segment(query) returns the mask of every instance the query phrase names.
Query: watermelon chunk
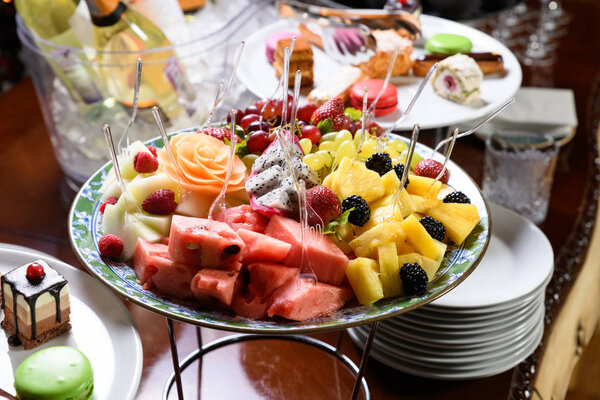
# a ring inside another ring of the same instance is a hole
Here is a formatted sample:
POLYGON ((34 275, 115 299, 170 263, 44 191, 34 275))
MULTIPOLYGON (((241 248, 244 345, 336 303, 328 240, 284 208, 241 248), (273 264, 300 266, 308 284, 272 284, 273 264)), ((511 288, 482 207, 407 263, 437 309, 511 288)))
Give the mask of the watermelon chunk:
POLYGON ((255 295, 263 299, 268 296, 274 291, 297 276, 299 272, 299 268, 291 268, 281 264, 265 263, 256 263, 248 265, 249 277, 248 290, 255 295))
MULTIPOLYGON (((324 282, 336 285, 340 285, 344 279, 349 260, 347 256, 327 237, 323 235, 305 232, 305 243, 306 253, 310 266, 320 282, 324 282)), ((291 249, 284 263, 290 267, 302 269, 302 258, 301 225, 297 221, 287 218, 279 216, 274 216, 270 221, 264 233, 267 235, 291 244, 291 249)))
POLYGON ((341 308, 348 301, 353 297, 353 293, 350 289, 326 284, 320 282, 316 283, 308 279, 298 277, 276 290, 272 297, 272 303, 267 312, 269 317, 276 315, 292 320, 299 321, 304 321, 322 316, 327 315, 341 308))
POLYGON ((154 288, 160 293, 174 298, 183 299, 194 298, 194 294, 190 287, 190 283, 199 268, 191 265, 178 263, 171 260, 168 254, 168 247, 163 244, 155 244, 138 237, 134 254, 133 263, 134 270, 142 287, 147 290, 154 288))
POLYGON ((169 254, 172 259, 177 262, 205 267, 234 270, 238 271, 241 267, 241 255, 245 245, 236 232, 225 223, 208 219, 173 215, 169 239, 169 254))
POLYGON ((235 231, 237 231, 242 228, 248 230, 260 233, 264 233, 269 220, 261 214, 254 210, 250 205, 245 204, 240 206, 226 209, 221 211, 215 215, 214 219, 226 223, 235 231))
POLYGON ((241 263, 245 264, 264 261, 265 262, 283 262, 290 252, 291 246, 290 244, 285 242, 263 234, 241 228, 237 232, 240 237, 245 243, 245 247, 242 253, 241 263))
POLYGON ((206 302, 208 298, 215 298, 225 305, 230 306, 233 298, 237 292, 239 287, 238 282, 239 271, 231 271, 209 268, 203 268, 196 273, 191 282, 191 289, 196 298, 202 302, 206 302))
POLYGON ((266 317, 268 308, 271 303, 268 299, 263 299, 251 293, 247 293, 246 295, 236 294, 233 299, 231 306, 233 311, 238 315, 246 318, 255 319, 262 319, 266 317))

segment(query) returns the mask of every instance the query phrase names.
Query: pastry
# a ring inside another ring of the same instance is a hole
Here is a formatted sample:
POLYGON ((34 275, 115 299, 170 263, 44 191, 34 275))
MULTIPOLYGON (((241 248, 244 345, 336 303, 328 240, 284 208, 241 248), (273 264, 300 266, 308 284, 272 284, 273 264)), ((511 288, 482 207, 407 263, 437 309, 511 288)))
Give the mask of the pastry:
POLYGON ((14 385, 18 396, 21 400, 65 400, 69 399, 78 400, 86 400, 92 398, 94 387, 93 371, 90 362, 82 352, 74 348, 65 346, 55 346, 38 351, 28 357, 20 364, 15 373, 15 381, 14 385))
POLYGON ((277 32, 272 34, 268 36, 265 42, 265 53, 268 60, 271 65, 274 61, 274 55, 277 44, 278 41, 284 39, 290 39, 295 36, 299 36, 297 34, 292 32, 285 31, 283 32, 277 32))
POLYGON ((457 54, 440 61, 437 69, 433 74, 431 82, 435 93, 442 97, 461 104, 466 104, 480 97, 480 85, 483 79, 483 73, 473 58, 463 54, 457 54))
POLYGON ((372 34, 376 40, 377 44, 377 50, 375 55, 367 61, 360 64, 360 69, 365 77, 380 79, 386 76, 395 46, 398 46, 399 50, 393 67, 392 76, 405 75, 410 69, 412 62, 410 58, 412 51, 412 42, 398 35, 396 31, 391 29, 387 30, 373 30, 372 34))
POLYGON ((22 344, 25 349, 30 349, 51 339, 67 331, 71 328, 69 317, 70 313, 70 306, 67 281, 43 260, 38 260, 17 268, 3 275, 1 279, 2 293, 2 306, 5 316, 1 326, 9 333, 9 344, 17 346, 22 344))
MULTIPOLYGON (((362 109, 363 95, 365 86, 368 90, 367 97, 368 108, 369 108, 383 87, 384 81, 379 79, 370 79, 357 82, 352 87, 350 93, 351 106, 357 109, 362 109)), ((389 83, 380 97, 374 109, 375 116, 381 116, 389 114, 395 111, 398 103, 397 96, 397 90, 395 86, 389 83)))
POLYGON ((466 37, 461 35, 441 33, 433 36, 428 39, 425 45, 425 48, 429 54, 436 53, 446 54, 467 53, 471 52, 472 46, 471 40, 466 37))
MULTIPOLYGON (((312 86, 313 82, 313 53, 310 43, 305 39, 301 37, 297 37, 294 46, 293 51, 290 58, 288 78, 290 86, 294 84, 295 74, 297 70, 300 70, 302 74, 301 86, 312 86)), ((276 72, 277 78, 280 78, 283 72, 284 62, 284 51, 286 47, 290 48, 292 39, 282 39, 277 42, 273 65, 276 72)))
POLYGON ((309 93, 308 100, 309 102, 320 106, 328 100, 337 96, 341 97, 345 101, 347 98, 352 85, 361 78, 362 74, 361 69, 353 66, 344 66, 337 70, 309 93))
MULTIPOLYGON (((484 74, 490 74, 502 72, 504 69, 503 57, 498 53, 486 52, 488 53, 466 53, 466 55, 474 59, 477 63, 484 74)), ((450 56, 446 54, 429 54, 418 57, 413 63, 413 75, 418 76, 425 76, 433 65, 437 62, 441 61, 450 56)))

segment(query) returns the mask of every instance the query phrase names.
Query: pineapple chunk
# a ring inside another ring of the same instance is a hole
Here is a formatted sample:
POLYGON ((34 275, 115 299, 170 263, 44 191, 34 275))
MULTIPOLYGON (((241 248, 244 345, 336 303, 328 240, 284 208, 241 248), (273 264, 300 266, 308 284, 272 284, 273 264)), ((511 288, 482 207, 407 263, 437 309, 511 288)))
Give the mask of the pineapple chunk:
POLYGON ((366 201, 370 203, 382 197, 385 193, 385 189, 381 179, 377 172, 367 169, 363 162, 357 161, 353 162, 350 158, 343 158, 337 171, 336 177, 331 184, 334 192, 344 199, 353 194, 360 196, 366 201))
POLYGON ((330 234, 328 235, 327 235, 331 240, 343 253, 348 254, 352 253, 352 249, 349 245, 347 241, 342 240, 338 240, 338 239, 335 234, 330 234))
POLYGON ((379 277, 382 285, 384 297, 399 296, 402 292, 402 283, 399 271, 400 265, 399 267, 397 252, 395 243, 391 242, 387 242, 378 248, 378 254, 380 273, 379 277))
POLYGON ((332 172, 323 179, 322 185, 327 187, 333 190, 333 182, 336 176, 337 176, 337 172, 332 172))
POLYGON ((457 244, 461 244, 476 226, 480 219, 476 206, 472 204, 454 203, 446 203, 440 202, 429 210, 429 215, 442 223, 446 229, 446 233, 449 239, 457 244))
POLYGON ((406 263, 416 263, 420 265, 426 273, 429 281, 431 281, 435 275, 441 264, 441 262, 436 261, 417 253, 410 253, 406 254, 398 255, 398 263, 400 268, 406 263))
POLYGON ((438 198, 438 196, 442 187, 442 182, 437 181, 428 189, 424 195, 424 203, 425 213, 432 207, 438 204, 440 201, 438 198))
POLYGON ((415 206, 415 212, 422 213, 426 213, 425 202, 425 197, 411 194, 410 196, 412 201, 415 206))
POLYGON ((392 195, 396 193, 399 187, 400 182, 394 169, 392 169, 382 176, 381 179, 384 186, 386 195, 392 195))
POLYGON ((401 224, 407 236, 407 240, 420 254, 433 259, 437 259, 444 254, 426 230, 425 228, 413 214, 406 218, 401 224))
POLYGON ((362 227, 357 228, 358 233, 361 234, 373 228, 379 224, 385 221, 390 222, 401 222, 403 219, 400 207, 396 207, 395 210, 392 204, 390 204, 371 209, 371 216, 368 222, 362 227), (395 218, 391 217, 393 212, 395 213, 395 218))
POLYGON ((447 247, 448 246, 444 243, 435 239, 433 239, 435 243, 440 249, 440 256, 434 260, 436 261, 440 263, 441 263, 442 260, 445 254, 447 247))
POLYGON ((413 195, 424 196, 429 189, 435 181, 433 178, 424 177, 410 174, 409 177, 409 183, 406 189, 407 189, 408 193, 413 195))
POLYGON ((371 304, 384 297, 382 285, 379 279, 378 274, 379 267, 376 261, 368 258, 360 257, 349 261, 346 273, 351 286, 360 304, 371 304))
POLYGON ((354 230, 353 225, 349 223, 345 223, 345 224, 337 226, 338 235, 339 234, 343 241, 348 242, 349 242, 356 236, 356 232, 354 230))
POLYGON ((351 241, 350 246, 358 257, 377 258, 377 248, 388 242, 401 243, 406 239, 406 234, 402 228, 401 223, 386 221, 375 226, 351 241))
POLYGON ((402 255, 400 254, 414 253, 416 252, 415 248, 411 245, 410 245, 406 240, 398 244, 396 244, 397 250, 397 254, 402 255))

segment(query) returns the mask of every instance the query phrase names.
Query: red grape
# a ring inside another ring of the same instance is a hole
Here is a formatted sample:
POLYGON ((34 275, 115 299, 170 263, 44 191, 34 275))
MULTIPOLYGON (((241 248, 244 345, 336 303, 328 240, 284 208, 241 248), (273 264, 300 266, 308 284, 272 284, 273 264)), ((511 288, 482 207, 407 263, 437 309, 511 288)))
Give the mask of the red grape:
POLYGON ((321 138, 321 134, 320 130, 316 127, 312 125, 304 125, 306 126, 302 127, 301 132, 302 138, 306 138, 310 139, 313 144, 317 144, 320 140, 321 138))
MULTIPOLYGON (((241 120, 245 115, 245 113, 239 109, 235 109, 236 113, 236 125, 239 125, 241 121, 241 120)), ((227 116, 227 123, 230 124, 231 122, 231 114, 230 112, 227 116)))
POLYGON ((270 143, 269 136, 265 131, 260 130, 254 132, 248 137, 247 142, 247 148, 251 153, 260 155, 267 147, 270 143))
POLYGON ((310 103, 307 103, 300 106, 299 107, 297 113, 297 117, 300 121, 309 122, 313 112, 319 107, 315 105, 310 103))
POLYGON ((251 105, 247 107, 244 113, 245 113, 245 115, 253 114, 257 114, 257 116, 260 112, 257 106, 253 105, 251 105))
POLYGON ((247 131, 248 127, 251 123, 259 120, 260 116, 257 114, 251 114, 243 117, 240 122, 240 125, 244 131, 247 131))
POLYGON ((260 130, 268 132, 271 128, 272 127, 268 122, 262 121, 254 121, 248 126, 247 131, 248 133, 258 131, 260 130))

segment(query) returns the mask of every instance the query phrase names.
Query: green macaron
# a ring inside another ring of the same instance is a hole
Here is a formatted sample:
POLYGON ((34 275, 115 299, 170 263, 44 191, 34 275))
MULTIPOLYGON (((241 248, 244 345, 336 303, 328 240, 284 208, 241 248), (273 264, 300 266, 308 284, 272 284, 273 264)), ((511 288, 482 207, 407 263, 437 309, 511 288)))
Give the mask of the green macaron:
POLYGON ((461 35, 441 33, 433 36, 428 39, 425 45, 427 52, 431 54, 438 53, 445 54, 470 53, 472 49, 472 41, 466 37, 461 35))
POLYGON ((94 386, 93 372, 90 362, 82 352, 74 348, 65 346, 57 346, 44 349, 34 353, 24 360, 16 370, 14 384, 18 397, 23 400, 86 400, 92 397, 94 386))

